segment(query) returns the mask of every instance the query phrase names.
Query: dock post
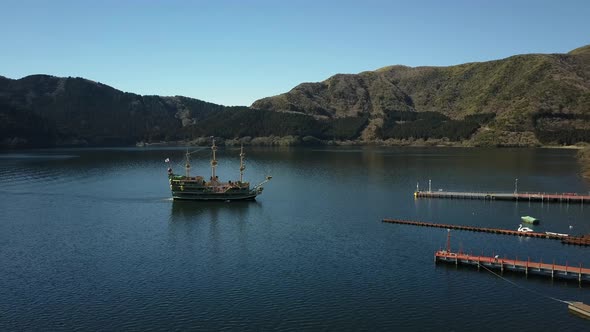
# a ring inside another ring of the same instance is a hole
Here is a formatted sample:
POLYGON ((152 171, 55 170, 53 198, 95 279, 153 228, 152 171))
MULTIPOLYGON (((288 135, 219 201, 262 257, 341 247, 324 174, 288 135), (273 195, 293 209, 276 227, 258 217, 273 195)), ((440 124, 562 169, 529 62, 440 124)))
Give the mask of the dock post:
POLYGON ((447 239, 446 248, 447 252, 450 252, 451 251, 450 242, 450 235, 451 237, 450 233, 451 229, 449 228, 447 228, 447 239))

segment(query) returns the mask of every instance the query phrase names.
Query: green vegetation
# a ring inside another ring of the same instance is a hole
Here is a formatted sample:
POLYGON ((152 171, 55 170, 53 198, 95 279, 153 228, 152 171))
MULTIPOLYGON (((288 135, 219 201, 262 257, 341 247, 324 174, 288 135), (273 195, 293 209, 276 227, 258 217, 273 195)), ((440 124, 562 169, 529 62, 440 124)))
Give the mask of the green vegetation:
POLYGON ((244 107, 237 107, 226 109, 212 114, 195 125, 189 126, 183 129, 187 136, 194 137, 217 136, 227 138, 281 136, 311 136, 321 139, 334 139, 343 140, 356 138, 366 122, 366 118, 347 118, 330 121, 313 119, 313 117, 301 114, 255 110, 244 107))
MULTIPOLYGON (((303 141, 296 139, 284 139, 278 143, 273 138, 269 144, 316 144, 317 140, 352 140, 359 136, 367 121, 366 116, 331 119, 317 119, 305 114, 256 110, 246 107, 227 107, 185 97, 142 96, 122 92, 105 85, 80 78, 60 78, 43 75, 36 75, 17 80, 11 80, 0 77, 0 146, 17 147, 45 147, 71 145, 105 146, 132 145, 138 142, 152 142, 186 140, 212 136, 233 139, 245 137, 307 137, 303 141)), ((261 139, 253 143, 264 144, 268 141, 261 139)))
POLYGON ((535 54, 514 56, 501 60, 444 67, 419 67, 391 66, 356 74, 338 74, 322 82, 300 84, 287 93, 257 101, 250 107, 227 107, 185 97, 142 96, 117 90, 106 85, 81 78, 61 78, 44 75, 35 75, 16 80, 0 77, 0 147, 27 147, 78 145, 130 145, 135 143, 186 140, 194 141, 198 138, 213 136, 226 138, 230 142, 238 142, 247 137, 255 144, 317 144, 323 141, 389 142, 393 144, 452 142, 475 146, 528 146, 576 144, 590 141, 590 46, 585 46, 564 54, 535 54))
POLYGON ((484 124, 492 120, 496 115, 492 113, 487 113, 467 116, 462 120, 452 120, 448 117, 440 113, 432 112, 389 112, 381 130, 381 136, 385 139, 389 138, 400 139, 407 139, 412 138, 427 139, 436 138, 434 139, 447 138, 453 141, 458 141, 468 139, 478 129, 484 124))
POLYGON ((581 165, 582 170, 582 174, 585 178, 590 179, 590 147, 586 147, 578 152, 578 159, 581 165))
POLYGON ((419 67, 391 66, 355 75, 335 75, 322 82, 301 84, 288 92, 277 96, 262 99, 253 103, 252 108, 279 111, 293 111, 316 116, 345 117, 353 114, 369 114, 369 129, 375 133, 362 133, 366 137, 398 138, 409 137, 447 137, 453 140, 462 140, 468 137, 476 145, 490 145, 535 146, 541 144, 569 144, 581 141, 589 141, 587 130, 582 123, 590 113, 590 46, 585 46, 566 54, 534 54, 514 56, 501 60, 444 67, 419 67), (434 113, 448 117, 443 118, 424 115, 405 125, 395 112, 434 113), (480 131, 468 117, 492 113, 497 116, 480 131), (550 116, 561 117, 559 127, 547 126, 550 116), (560 114, 574 115, 569 119, 563 118, 560 114), (545 118, 538 122, 540 113, 545 118))
POLYGON ((560 113, 542 112, 534 115, 533 118, 536 136, 541 142, 547 144, 572 145, 581 142, 590 142, 590 114, 576 114, 560 113))

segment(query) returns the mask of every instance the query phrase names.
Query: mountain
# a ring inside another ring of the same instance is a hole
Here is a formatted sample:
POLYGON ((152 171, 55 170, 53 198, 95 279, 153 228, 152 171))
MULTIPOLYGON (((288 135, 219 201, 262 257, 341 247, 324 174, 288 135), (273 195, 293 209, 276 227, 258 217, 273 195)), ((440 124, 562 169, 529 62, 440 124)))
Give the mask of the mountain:
POLYGON ((444 67, 418 67, 392 66, 357 74, 338 74, 318 83, 303 83, 284 94, 259 100, 250 107, 228 107, 181 96, 143 96, 118 90, 110 86, 82 78, 31 75, 17 80, 0 76, 0 147, 107 146, 166 141, 189 140, 212 136, 261 144, 315 144, 321 141, 352 141, 360 143, 413 144, 417 143, 510 146, 536 146, 544 144, 572 144, 583 141, 590 142, 590 44, 565 54, 538 54, 520 55, 501 60, 444 67))
POLYGON ((120 91, 104 84, 81 78, 67 78, 44 75, 32 75, 17 80, 0 77, 0 147, 106 146, 131 145, 141 142, 151 142, 187 140, 213 136, 231 139, 240 138, 247 143, 253 138, 272 137, 255 141, 259 144, 286 144, 315 143, 320 139, 354 139, 366 123, 366 118, 321 121, 306 115, 257 110, 246 107, 228 107, 181 96, 168 97, 139 95, 120 91), (275 137, 294 136, 282 141, 275 137))
POLYGON ((176 132, 184 125, 193 123, 198 114, 216 111, 223 108, 222 106, 182 97, 141 96, 120 91, 100 83, 80 78, 62 78, 45 75, 33 75, 15 81, 0 76, 0 141, 2 145, 27 146, 82 145, 128 145, 143 140, 177 139, 176 132))
POLYGON ((566 54, 535 54, 519 55, 500 60, 443 67, 420 67, 392 66, 356 74, 337 74, 322 82, 300 84, 287 93, 258 100, 250 106, 255 109, 304 114, 320 119, 352 118, 366 116, 369 120, 360 137, 366 140, 397 138, 428 138, 437 130, 449 137, 457 127, 462 135, 468 134, 474 145, 533 145, 541 143, 572 143, 590 140, 590 45, 573 50, 566 54))

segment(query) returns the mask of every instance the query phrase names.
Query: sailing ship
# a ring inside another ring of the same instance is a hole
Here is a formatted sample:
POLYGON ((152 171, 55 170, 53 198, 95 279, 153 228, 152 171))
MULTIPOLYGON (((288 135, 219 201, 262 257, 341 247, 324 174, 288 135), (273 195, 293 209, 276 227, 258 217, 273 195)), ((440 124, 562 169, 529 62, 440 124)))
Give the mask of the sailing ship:
POLYGON ((216 168, 218 164, 216 157, 217 146, 215 144, 214 138, 211 146, 212 154, 212 158, 210 162, 211 168, 211 175, 207 182, 203 176, 190 176, 190 154, 187 149, 185 163, 185 175, 174 174, 168 158, 164 161, 168 164, 168 174, 170 187, 173 200, 192 200, 205 201, 216 200, 220 201, 243 200, 253 200, 264 191, 263 185, 269 181, 272 177, 267 175, 264 181, 252 187, 249 182, 244 182, 243 177, 245 168, 244 158, 245 156, 242 145, 240 151, 240 166, 239 170, 240 174, 239 180, 233 181, 222 182, 216 174, 216 168))

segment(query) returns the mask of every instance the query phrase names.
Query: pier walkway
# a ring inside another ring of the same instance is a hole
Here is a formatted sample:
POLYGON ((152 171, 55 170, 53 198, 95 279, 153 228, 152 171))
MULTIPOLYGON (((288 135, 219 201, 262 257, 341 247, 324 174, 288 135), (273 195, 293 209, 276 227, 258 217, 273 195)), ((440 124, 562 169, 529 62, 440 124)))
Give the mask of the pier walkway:
POLYGON ((561 240, 562 243, 566 244, 586 246, 590 246, 590 235, 580 236, 574 236, 550 232, 549 233, 531 232, 522 232, 514 230, 501 229, 459 225, 445 224, 441 224, 428 222, 394 219, 382 219, 382 222, 389 223, 409 225, 425 227, 432 227, 450 229, 489 233, 504 235, 528 237, 561 240))
POLYGON ((523 201, 554 202, 577 203, 583 204, 585 203, 590 203, 590 195, 580 195, 576 193, 512 193, 490 192, 465 192, 443 191, 416 191, 414 194, 415 198, 437 198, 460 199, 502 200, 523 201))
POLYGON ((435 262, 440 262, 475 266, 479 268, 483 266, 489 269, 504 271, 508 271, 539 275, 554 278, 576 280, 579 282, 590 282, 590 269, 581 267, 583 265, 575 266, 549 264, 541 262, 535 262, 504 258, 483 256, 477 256, 461 253, 454 253, 447 250, 440 250, 435 253, 435 262))

